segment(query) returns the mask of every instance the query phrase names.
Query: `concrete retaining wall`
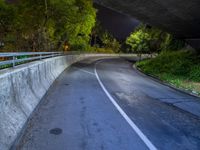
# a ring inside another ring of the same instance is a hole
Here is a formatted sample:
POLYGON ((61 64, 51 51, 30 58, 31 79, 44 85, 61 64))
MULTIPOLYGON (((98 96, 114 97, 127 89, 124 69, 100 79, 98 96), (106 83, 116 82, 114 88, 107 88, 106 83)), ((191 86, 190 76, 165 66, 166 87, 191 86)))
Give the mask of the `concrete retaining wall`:
POLYGON ((9 149, 19 134, 24 125, 31 114, 42 98, 56 78, 69 66, 73 63, 85 58, 93 56, 93 55, 71 55, 67 56, 62 56, 34 62, 19 66, 13 69, 13 68, 0 71, 0 150, 5 150, 9 149))

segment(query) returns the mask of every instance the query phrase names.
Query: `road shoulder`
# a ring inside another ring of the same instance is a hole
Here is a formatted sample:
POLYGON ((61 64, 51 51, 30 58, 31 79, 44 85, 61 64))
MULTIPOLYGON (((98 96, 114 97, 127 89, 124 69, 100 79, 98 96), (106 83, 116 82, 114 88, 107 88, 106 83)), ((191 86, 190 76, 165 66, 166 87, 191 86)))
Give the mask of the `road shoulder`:
POLYGON ((195 98, 190 100, 192 101, 186 101, 178 103, 168 102, 166 103, 169 103, 183 110, 193 114, 199 117, 200 117, 200 97, 197 95, 187 91, 183 89, 178 88, 170 84, 165 82, 158 78, 152 75, 144 73, 143 71, 134 64, 133 67, 134 70, 138 72, 137 73, 150 79, 163 85, 173 89, 184 94, 190 95, 190 96, 195 98))

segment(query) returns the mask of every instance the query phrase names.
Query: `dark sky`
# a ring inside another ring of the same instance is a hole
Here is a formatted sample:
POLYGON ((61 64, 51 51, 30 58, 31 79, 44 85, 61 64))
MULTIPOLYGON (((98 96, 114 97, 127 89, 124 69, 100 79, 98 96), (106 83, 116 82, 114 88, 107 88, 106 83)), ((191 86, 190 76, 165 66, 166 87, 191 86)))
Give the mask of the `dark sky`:
POLYGON ((138 26, 140 22, 137 20, 128 16, 112 10, 99 5, 95 4, 95 8, 98 9, 97 18, 101 23, 105 29, 112 33, 115 37, 122 40, 126 39, 126 37, 130 35, 130 31, 131 32, 134 30, 136 26, 138 26))

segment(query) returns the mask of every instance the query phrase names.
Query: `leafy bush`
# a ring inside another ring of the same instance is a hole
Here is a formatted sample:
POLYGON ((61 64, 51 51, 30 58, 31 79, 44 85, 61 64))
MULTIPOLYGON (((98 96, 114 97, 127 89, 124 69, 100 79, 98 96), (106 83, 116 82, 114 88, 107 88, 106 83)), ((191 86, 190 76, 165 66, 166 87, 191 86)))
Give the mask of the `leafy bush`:
POLYGON ((69 45, 77 49, 85 50, 89 45, 90 37, 92 29, 95 24, 96 18, 96 10, 93 6, 93 0, 49 0, 45 6, 44 1, 38 0, 18 0, 17 4, 13 5, 9 4, 6 0, 0 0, 0 19, 1 17, 0 26, 0 34, 1 40, 5 45, 4 49, 8 50, 25 51, 37 51, 61 49, 63 48, 62 42, 67 41, 69 45))
POLYGON ((102 48, 92 47, 86 51, 89 51, 87 52, 100 53, 110 53, 108 54, 116 53, 110 48, 102 48))
POLYGON ((192 80, 199 82, 200 82, 200 65, 196 65, 191 68, 189 79, 190 78, 192 80))
POLYGON ((121 45, 119 41, 112 36, 109 32, 105 31, 102 35, 101 39, 103 43, 104 46, 102 46, 106 49, 111 49, 117 53, 119 53, 121 48, 121 45))
POLYGON ((149 45, 151 38, 149 34, 144 29, 140 29, 134 32, 127 38, 126 43, 126 44, 130 45, 132 53, 133 52, 139 53, 148 52, 149 48, 150 49, 149 45))
POLYGON ((144 53, 151 53, 158 52, 169 49, 175 51, 173 50, 178 50, 182 49, 185 45, 185 41, 178 39, 177 39, 172 35, 158 28, 154 27, 150 27, 146 25, 142 24, 138 26, 134 32, 130 34, 130 35, 126 40, 126 44, 129 45, 130 49, 128 50, 129 52, 144 53))
POLYGON ((137 66, 141 69, 146 73, 156 76, 168 83, 172 84, 179 88, 183 88, 193 93, 198 94, 200 95, 200 61, 199 57, 195 55, 190 52, 184 51, 174 51, 176 52, 170 51, 166 51, 164 52, 163 52, 157 57, 153 59, 145 60, 137 63, 137 66))
POLYGON ((200 64, 196 64, 198 58, 193 54, 191 52, 185 51, 174 51, 168 52, 170 51, 164 51, 157 57, 153 59, 149 60, 142 61, 138 63, 137 62, 137 66, 147 73, 151 74, 158 75, 166 74, 176 76, 183 77, 191 80, 200 81, 200 64))

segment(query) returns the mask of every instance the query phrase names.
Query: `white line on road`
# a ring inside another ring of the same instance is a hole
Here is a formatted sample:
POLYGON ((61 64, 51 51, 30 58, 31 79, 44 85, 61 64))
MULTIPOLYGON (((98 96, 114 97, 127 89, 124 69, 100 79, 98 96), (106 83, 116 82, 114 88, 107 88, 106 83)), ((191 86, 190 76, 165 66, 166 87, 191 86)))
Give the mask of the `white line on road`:
POLYGON ((96 65, 99 63, 101 62, 99 62, 95 64, 95 68, 94 69, 95 75, 101 87, 106 94, 110 100, 114 105, 120 113, 132 128, 141 139, 146 145, 150 150, 157 150, 157 149, 151 142, 142 132, 136 125, 128 116, 123 110, 117 103, 107 90, 101 81, 97 72, 96 65))
POLYGON ((83 72, 93 75, 95 75, 95 74, 91 72, 77 67, 72 67, 83 72))

